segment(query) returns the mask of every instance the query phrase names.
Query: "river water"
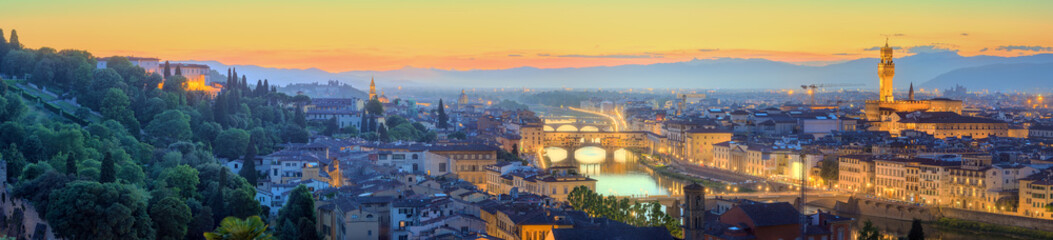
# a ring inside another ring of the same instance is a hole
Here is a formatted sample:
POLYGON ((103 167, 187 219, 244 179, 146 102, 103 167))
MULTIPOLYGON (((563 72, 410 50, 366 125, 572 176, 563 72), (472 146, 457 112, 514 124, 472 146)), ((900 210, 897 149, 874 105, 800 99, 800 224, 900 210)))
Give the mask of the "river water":
POLYGON ((593 146, 574 148, 549 147, 545 148, 545 161, 548 166, 572 166, 578 168, 580 173, 596 180, 596 192, 604 195, 627 196, 667 195, 679 193, 684 183, 659 175, 654 174, 651 170, 638 162, 639 157, 630 151, 623 149, 607 149, 593 146))

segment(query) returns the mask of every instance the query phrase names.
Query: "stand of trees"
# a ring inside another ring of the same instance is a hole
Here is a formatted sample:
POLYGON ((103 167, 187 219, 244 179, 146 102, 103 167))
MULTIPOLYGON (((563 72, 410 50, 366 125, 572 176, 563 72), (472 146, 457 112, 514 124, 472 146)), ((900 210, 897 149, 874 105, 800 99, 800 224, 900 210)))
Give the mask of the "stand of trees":
MULTIPOLYGON (((179 67, 166 78, 157 73, 149 73, 121 57, 109 58, 105 69, 96 69, 96 58, 87 52, 78 50, 24 49, 13 32, 9 42, 0 41, 0 73, 19 78, 29 75, 28 79, 0 81, 0 155, 5 160, 13 197, 27 199, 44 216, 59 237, 69 239, 200 239, 228 216, 250 220, 255 216, 266 218, 267 208, 255 201, 256 190, 252 172, 232 173, 217 156, 226 159, 250 159, 273 152, 279 143, 306 142, 309 135, 297 116, 303 114, 295 108, 285 108, 286 104, 300 106, 311 100, 304 96, 286 96, 264 81, 250 87, 245 76, 237 77, 236 70, 230 69, 223 90, 213 97, 204 92, 185 90, 179 67), (104 117, 97 122, 77 123, 23 101, 19 93, 5 88, 16 83, 33 83, 57 94, 59 98, 74 99, 83 106, 77 115, 97 112, 104 117)), ((299 239, 318 239, 307 235, 299 239)))
POLYGON ((594 217, 602 217, 636 226, 661 226, 666 228, 674 237, 683 238, 683 232, 679 220, 671 217, 661 210, 662 206, 658 201, 641 203, 634 201, 630 202, 628 198, 618 198, 614 196, 609 196, 605 197, 592 191, 584 186, 580 186, 573 189, 569 195, 567 200, 574 209, 582 211, 594 217))

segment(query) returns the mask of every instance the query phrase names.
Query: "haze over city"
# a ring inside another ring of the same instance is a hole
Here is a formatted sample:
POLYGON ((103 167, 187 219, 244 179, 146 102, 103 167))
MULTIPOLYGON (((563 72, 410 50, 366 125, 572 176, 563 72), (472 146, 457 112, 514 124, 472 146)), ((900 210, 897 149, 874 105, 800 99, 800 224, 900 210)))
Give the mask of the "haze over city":
POLYGON ((59 0, 0 2, 0 239, 345 240, 501 239, 506 240, 720 240, 1053 239, 1053 42, 1053 2, 1020 0, 891 1, 761 0, 731 1, 276 1, 204 1, 59 0))

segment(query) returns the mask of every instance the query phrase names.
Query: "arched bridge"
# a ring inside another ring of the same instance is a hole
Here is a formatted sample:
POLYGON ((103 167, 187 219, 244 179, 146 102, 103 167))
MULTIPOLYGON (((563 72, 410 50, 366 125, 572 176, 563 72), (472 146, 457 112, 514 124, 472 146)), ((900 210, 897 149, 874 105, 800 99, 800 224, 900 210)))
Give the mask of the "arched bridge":
POLYGON ((543 131, 548 132, 607 132, 612 131, 611 127, 608 123, 599 121, 595 122, 578 121, 570 122, 557 122, 546 123, 543 127, 543 131))
MULTIPOLYGON (((780 192, 772 193, 768 192, 756 193, 740 193, 718 194, 706 194, 707 204, 707 208, 712 207, 717 199, 746 199, 761 202, 789 202, 796 205, 799 200, 799 192, 786 191, 788 192, 780 192)), ((829 209, 833 209, 838 201, 847 202, 851 195, 831 192, 817 192, 813 193, 806 193, 806 205, 820 207, 829 209)), ((667 207, 679 207, 674 205, 679 201, 683 201, 683 195, 675 195, 647 196, 626 196, 633 200, 644 202, 657 201, 667 207)))

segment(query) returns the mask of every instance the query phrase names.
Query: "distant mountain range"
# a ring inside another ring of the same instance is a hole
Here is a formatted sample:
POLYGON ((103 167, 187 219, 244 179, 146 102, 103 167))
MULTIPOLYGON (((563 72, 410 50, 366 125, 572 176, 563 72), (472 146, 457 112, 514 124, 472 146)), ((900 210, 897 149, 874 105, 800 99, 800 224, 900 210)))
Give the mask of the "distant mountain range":
MULTIPOLYGON (((208 65, 221 72, 230 67, 236 67, 239 73, 248 75, 250 79, 267 78, 272 83, 284 84, 333 80, 349 83, 361 90, 368 85, 370 77, 375 77, 379 87, 427 87, 450 88, 472 87, 485 88, 518 87, 542 88, 683 88, 724 89, 757 89, 798 88, 801 84, 824 83, 859 84, 863 86, 847 88, 877 89, 877 58, 865 58, 821 66, 806 66, 761 59, 736 59, 726 58, 643 65, 626 65, 605 67, 566 68, 544 69, 525 67, 496 70, 469 70, 463 71, 415 68, 410 67, 388 71, 355 71, 332 73, 317 69, 288 69, 270 68, 251 65, 228 65, 214 61, 183 61, 208 65)), ((913 82, 917 87, 946 89, 960 83, 971 90, 1012 91, 1050 91, 1053 87, 1053 53, 1014 57, 976 56, 964 57, 952 51, 940 52, 922 53, 896 59, 895 87, 904 90, 913 82)))

